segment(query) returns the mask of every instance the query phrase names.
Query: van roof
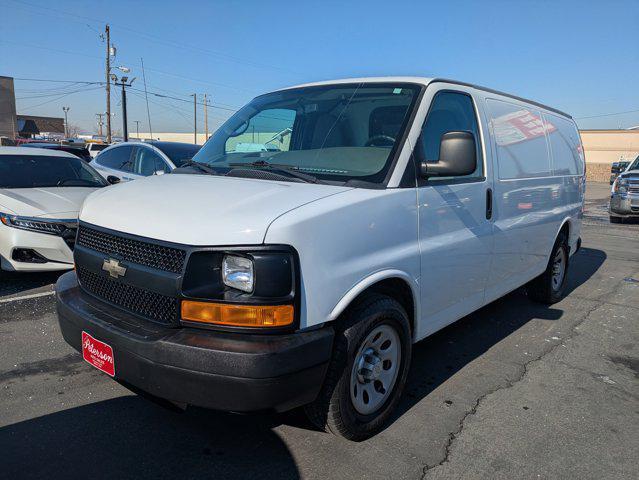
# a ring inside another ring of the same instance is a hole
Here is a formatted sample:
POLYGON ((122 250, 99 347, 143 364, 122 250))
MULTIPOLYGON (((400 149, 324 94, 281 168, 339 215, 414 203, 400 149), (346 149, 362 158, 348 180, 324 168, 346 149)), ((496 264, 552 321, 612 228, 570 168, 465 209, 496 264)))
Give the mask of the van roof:
POLYGON ((315 82, 307 83, 279 89, 284 90, 305 87, 326 85, 356 83, 379 83, 383 82, 410 83, 418 84, 426 86, 432 83, 442 82, 455 84, 469 87, 507 97, 543 108, 566 117, 572 119, 572 116, 562 111, 544 104, 518 96, 493 89, 469 83, 450 79, 433 77, 405 76, 385 76, 380 77, 366 77, 348 78, 315 82))

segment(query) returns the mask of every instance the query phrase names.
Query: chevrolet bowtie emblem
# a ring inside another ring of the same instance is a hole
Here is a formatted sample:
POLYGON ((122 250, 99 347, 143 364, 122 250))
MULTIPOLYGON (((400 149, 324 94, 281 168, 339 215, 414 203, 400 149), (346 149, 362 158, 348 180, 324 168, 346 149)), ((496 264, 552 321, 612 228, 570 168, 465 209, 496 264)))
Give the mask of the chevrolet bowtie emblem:
POLYGON ((120 277, 125 275, 127 270, 126 267, 120 265, 119 261, 115 259, 109 258, 111 259, 105 259, 103 263, 102 269, 107 272, 108 272, 111 277, 116 278, 120 277))

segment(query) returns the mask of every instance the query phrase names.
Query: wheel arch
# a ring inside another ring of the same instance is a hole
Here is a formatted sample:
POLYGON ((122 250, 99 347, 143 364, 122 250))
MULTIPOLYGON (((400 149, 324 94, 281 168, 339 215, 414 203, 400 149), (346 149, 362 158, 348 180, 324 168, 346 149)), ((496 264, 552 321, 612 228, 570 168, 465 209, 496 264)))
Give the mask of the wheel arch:
POLYGON ((363 279, 351 288, 340 300, 335 306, 327 318, 328 321, 334 321, 338 319, 342 313, 362 295, 368 292, 375 292, 387 294, 400 302, 405 309, 410 321, 411 331, 413 338, 417 329, 417 321, 419 318, 419 286, 412 277, 405 272, 398 270, 384 270, 372 274, 363 279))
POLYGON ((556 240, 561 233, 565 231, 567 241, 570 249, 570 242, 571 238, 570 237, 572 230, 572 219, 569 217, 564 218, 555 234, 553 241, 553 245, 556 240))

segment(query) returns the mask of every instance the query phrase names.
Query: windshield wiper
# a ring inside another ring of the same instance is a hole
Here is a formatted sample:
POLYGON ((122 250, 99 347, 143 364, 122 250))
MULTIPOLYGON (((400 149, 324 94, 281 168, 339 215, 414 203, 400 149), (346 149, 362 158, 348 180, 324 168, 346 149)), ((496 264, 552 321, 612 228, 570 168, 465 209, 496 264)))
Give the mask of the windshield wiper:
POLYGON ((79 185, 71 185, 74 186, 83 186, 96 187, 103 186, 88 180, 82 179, 76 178, 78 179, 63 179, 59 180, 56 184, 56 187, 61 187, 70 182, 77 182, 81 184, 79 185))
POLYGON ((188 160, 180 165, 178 168, 190 167, 194 167, 199 170, 208 174, 213 175, 220 175, 217 171, 211 167, 201 162, 197 162, 192 160, 188 160))
POLYGON ((300 172, 299 167, 283 164, 270 163, 264 160, 258 160, 258 161, 247 163, 230 163, 229 166, 236 167, 257 167, 266 169, 270 171, 284 173, 308 183, 322 183, 319 179, 311 174, 300 172))

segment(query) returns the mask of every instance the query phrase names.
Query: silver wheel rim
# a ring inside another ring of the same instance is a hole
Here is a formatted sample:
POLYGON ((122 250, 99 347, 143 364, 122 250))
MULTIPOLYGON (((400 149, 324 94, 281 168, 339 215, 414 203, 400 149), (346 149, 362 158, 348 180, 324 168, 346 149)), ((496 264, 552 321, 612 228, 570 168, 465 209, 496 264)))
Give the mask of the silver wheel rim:
POLYGON ((564 248, 559 248, 553 260, 552 275, 552 287, 554 291, 559 290, 563 282, 565 274, 566 268, 566 254, 564 248))
POLYGON ((357 412, 363 415, 369 415, 378 410, 386 401, 393 390, 397 377, 401 360, 401 345, 399 336, 396 330, 389 325, 380 325, 371 331, 362 343, 355 358, 350 380, 350 395, 352 403, 357 412))

